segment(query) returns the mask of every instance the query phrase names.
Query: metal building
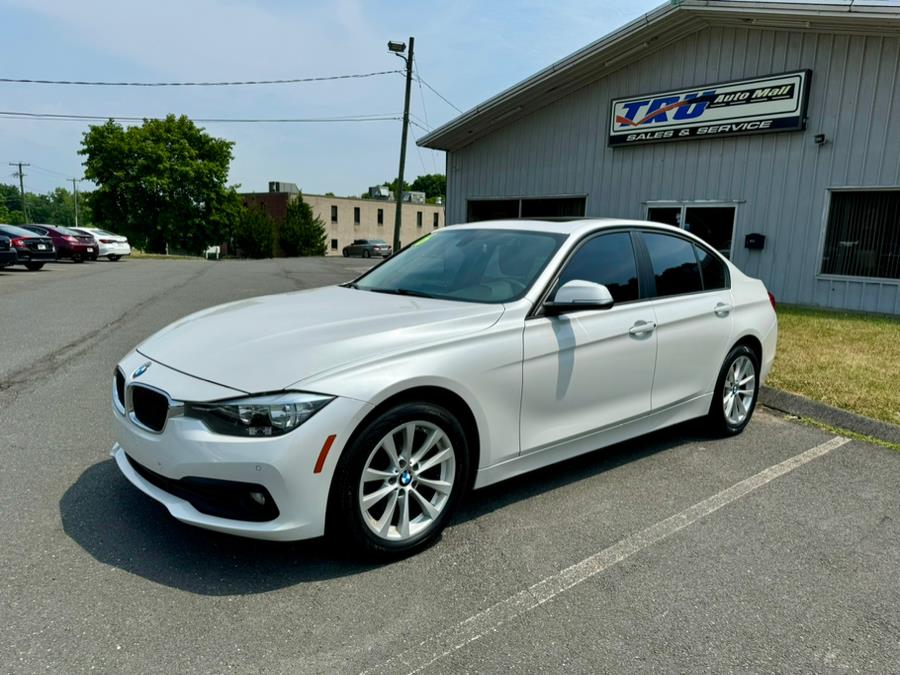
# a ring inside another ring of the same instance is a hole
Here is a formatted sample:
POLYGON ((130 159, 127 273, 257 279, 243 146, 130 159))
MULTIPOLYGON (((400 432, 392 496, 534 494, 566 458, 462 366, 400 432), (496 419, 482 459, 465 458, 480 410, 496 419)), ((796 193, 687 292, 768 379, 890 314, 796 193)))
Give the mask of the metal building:
POLYGON ((447 223, 498 218, 589 215, 649 219, 680 225, 704 237, 751 275, 760 277, 782 302, 900 314, 900 0, 784 2, 673 0, 489 99, 422 138, 420 145, 447 151, 447 223))

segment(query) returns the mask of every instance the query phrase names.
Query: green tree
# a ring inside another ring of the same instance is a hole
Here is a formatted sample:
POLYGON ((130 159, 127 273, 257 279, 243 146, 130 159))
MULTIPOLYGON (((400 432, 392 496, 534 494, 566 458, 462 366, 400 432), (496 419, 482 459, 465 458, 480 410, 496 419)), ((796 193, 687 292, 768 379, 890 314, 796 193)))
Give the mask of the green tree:
POLYGON ((274 222, 261 205, 243 207, 237 220, 232 229, 233 239, 241 255, 253 258, 268 258, 273 256, 274 246, 274 222))
POLYGON ((280 243, 286 255, 291 256, 325 256, 327 234, 324 221, 314 215, 312 208, 305 202, 300 194, 295 201, 288 204, 285 223, 281 226, 280 243))
POLYGON ((437 197, 446 195, 447 178, 445 174, 425 174, 416 178, 411 185, 411 190, 424 192, 427 199, 431 200, 437 197))
POLYGON ((238 211, 232 191, 226 185, 229 165, 232 158, 232 142, 211 136, 185 116, 170 115, 161 120, 145 120, 142 125, 125 128, 111 120, 102 125, 91 126, 84 136, 80 152, 85 158, 85 177, 98 185, 87 200, 96 225, 124 234, 139 248, 158 253, 171 249, 194 253, 201 253, 208 245, 222 241, 237 225, 238 211))
MULTIPOLYGON (((388 187, 395 196, 397 192, 397 185, 398 183, 396 177, 391 182, 386 181, 381 184, 388 187)), ((409 191, 410 185, 407 181, 403 181, 403 191, 409 191)))

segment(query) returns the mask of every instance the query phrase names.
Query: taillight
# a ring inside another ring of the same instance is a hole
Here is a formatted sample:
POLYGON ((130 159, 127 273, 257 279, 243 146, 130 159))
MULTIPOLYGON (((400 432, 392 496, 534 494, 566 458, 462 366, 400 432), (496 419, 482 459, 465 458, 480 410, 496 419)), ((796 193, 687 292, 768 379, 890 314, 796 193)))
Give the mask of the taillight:
POLYGON ((77 243, 78 241, 77 237, 69 236, 68 235, 63 237, 64 240, 68 242, 77 243))
POLYGON ((116 242, 114 240, 104 239, 99 239, 100 243, 107 244, 111 244, 116 242))
POLYGON ((17 248, 26 248, 26 244, 24 239, 20 238, 12 238, 11 243, 12 247, 17 248))
POLYGON ((768 292, 768 295, 773 311, 776 310, 776 301, 774 295, 770 292, 768 292))

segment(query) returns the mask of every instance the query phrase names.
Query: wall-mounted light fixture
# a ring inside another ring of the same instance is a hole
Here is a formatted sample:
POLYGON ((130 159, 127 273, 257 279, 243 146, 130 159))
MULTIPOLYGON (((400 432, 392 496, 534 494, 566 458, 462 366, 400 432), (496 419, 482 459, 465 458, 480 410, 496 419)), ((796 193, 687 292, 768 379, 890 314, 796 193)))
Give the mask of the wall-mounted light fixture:
POLYGON ((814 136, 814 140, 815 144, 820 145, 826 143, 826 135, 821 133, 814 136))

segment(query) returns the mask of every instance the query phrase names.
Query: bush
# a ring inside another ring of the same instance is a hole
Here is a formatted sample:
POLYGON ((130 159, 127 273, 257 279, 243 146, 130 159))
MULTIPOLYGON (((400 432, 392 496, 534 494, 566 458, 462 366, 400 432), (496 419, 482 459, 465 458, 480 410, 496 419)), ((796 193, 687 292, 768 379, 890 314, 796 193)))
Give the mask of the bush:
POLYGON ((312 208, 304 202, 301 193, 296 200, 288 205, 286 219, 281 228, 280 241, 281 246, 286 256, 323 256, 326 252, 326 243, 327 235, 324 222, 313 214, 312 208))
POLYGON ((273 256, 274 240, 273 230, 274 222, 261 206, 244 207, 234 231, 234 240, 240 255, 253 258, 268 258, 273 256))

